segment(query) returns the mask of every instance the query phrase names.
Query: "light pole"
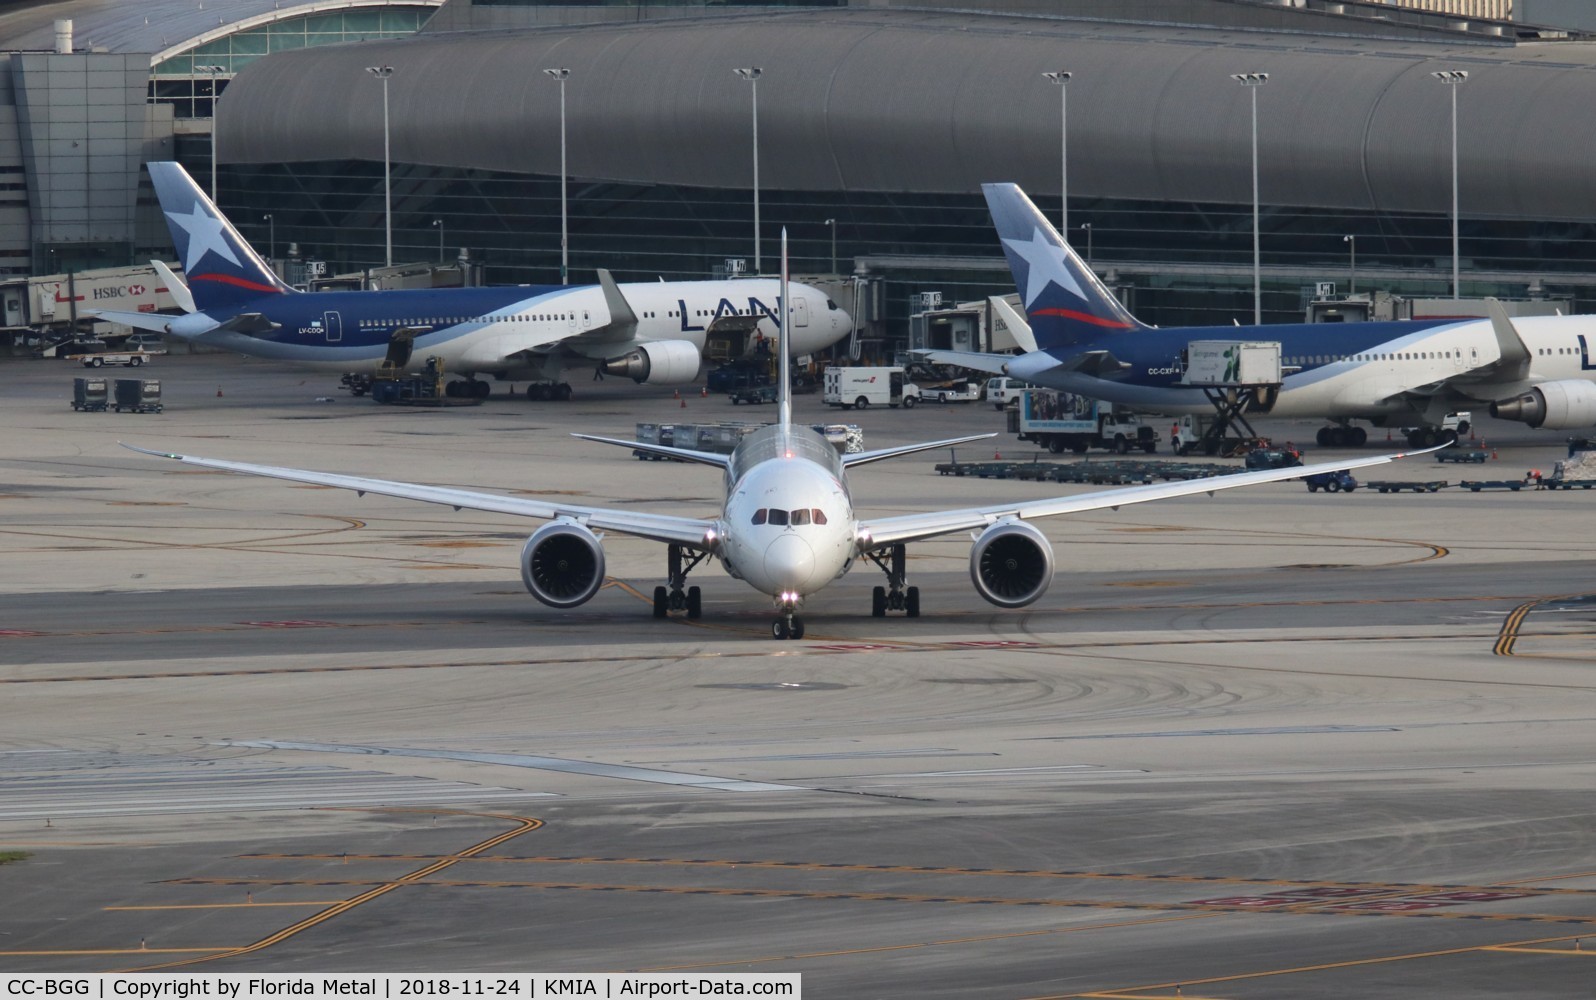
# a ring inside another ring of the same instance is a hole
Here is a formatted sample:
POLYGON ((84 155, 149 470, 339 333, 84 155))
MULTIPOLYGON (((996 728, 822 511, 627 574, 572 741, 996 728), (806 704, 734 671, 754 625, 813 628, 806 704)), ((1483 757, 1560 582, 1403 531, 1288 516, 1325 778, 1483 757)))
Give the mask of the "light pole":
POLYGON ((1258 150, 1257 115, 1257 89, 1268 80, 1268 73, 1242 73, 1232 74, 1232 78, 1250 90, 1251 102, 1253 221, 1254 294, 1255 302, 1254 325, 1261 325, 1261 274, 1258 150))
POLYGON ((1067 139, 1067 84, 1073 76, 1069 71, 1043 72, 1044 78, 1059 86, 1061 98, 1061 232, 1066 238, 1069 230, 1068 220, 1067 139))
POLYGON ((262 216, 262 221, 268 222, 270 235, 269 242, 269 251, 268 262, 275 258, 275 227, 274 214, 269 213, 262 216))
POLYGON ((561 226, 561 285, 568 284, 568 226, 567 203, 566 124, 565 84, 570 74, 569 68, 546 68, 544 72, 559 83, 560 94, 561 226))
POLYGON ((838 221, 834 218, 825 219, 825 224, 831 228, 831 274, 837 274, 836 225, 838 221))
POLYGON ((210 196, 213 203, 217 200, 217 141, 216 124, 217 84, 219 75, 227 71, 222 65, 194 65, 196 71, 208 73, 211 79, 211 99, 212 103, 211 116, 211 171, 210 196))
POLYGON ((1344 235, 1344 240, 1349 246, 1349 297, 1355 293, 1356 269, 1356 235, 1344 235))
POLYGON ((753 179, 754 233, 755 248, 754 261, 756 274, 762 273, 760 238, 759 171, 758 136, 757 80, 762 74, 761 68, 757 67, 735 68, 736 75, 750 83, 752 99, 753 179))
POLYGON ((444 261, 444 245, 445 233, 444 220, 440 218, 432 220, 432 225, 438 229, 438 260, 441 265, 444 261))
POLYGON ((386 65, 367 67, 366 71, 382 80, 383 89, 384 184, 385 208, 385 258, 387 266, 391 266, 393 262, 392 241, 391 169, 389 115, 388 82, 393 73, 393 66, 386 65))
POLYGON ((1459 70, 1432 71, 1433 77, 1449 85, 1451 89, 1452 110, 1452 138, 1451 142, 1452 164, 1452 223, 1453 265, 1452 296, 1455 301, 1459 295, 1459 189, 1457 96, 1458 86, 1468 78, 1468 72, 1459 70))
POLYGON ((1089 223, 1085 223, 1079 228, 1083 229, 1086 235, 1088 252, 1087 257, 1088 269, 1092 269, 1093 262, 1092 239, 1092 225, 1089 223))

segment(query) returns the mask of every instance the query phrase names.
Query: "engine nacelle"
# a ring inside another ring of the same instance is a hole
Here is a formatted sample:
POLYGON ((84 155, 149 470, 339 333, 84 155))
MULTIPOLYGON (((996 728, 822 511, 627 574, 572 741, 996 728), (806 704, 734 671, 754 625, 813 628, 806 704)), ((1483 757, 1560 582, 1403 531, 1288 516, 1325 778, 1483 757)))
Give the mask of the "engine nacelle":
POLYGON ((1524 422, 1531 427, 1561 430, 1596 427, 1596 384, 1575 379, 1543 383, 1516 397, 1490 404, 1493 417, 1524 422))
POLYGON ((1023 607, 1035 601, 1045 593, 1051 582, 1054 570, 1051 544, 1041 531, 1025 521, 1006 520, 992 524, 976 539, 971 552, 970 570, 973 583, 978 593, 992 604, 1008 608, 1023 607))
POLYGON ((520 559, 523 580, 528 591, 541 602, 549 606, 562 609, 576 607, 591 599, 602 585, 605 571, 605 559, 600 539, 583 525, 570 521, 554 521, 538 529, 524 545, 520 559))
POLYGON ((626 354, 606 360, 600 368, 605 374, 627 377, 640 384, 684 384, 695 380, 701 364, 701 355, 697 345, 689 340, 645 342, 626 354))

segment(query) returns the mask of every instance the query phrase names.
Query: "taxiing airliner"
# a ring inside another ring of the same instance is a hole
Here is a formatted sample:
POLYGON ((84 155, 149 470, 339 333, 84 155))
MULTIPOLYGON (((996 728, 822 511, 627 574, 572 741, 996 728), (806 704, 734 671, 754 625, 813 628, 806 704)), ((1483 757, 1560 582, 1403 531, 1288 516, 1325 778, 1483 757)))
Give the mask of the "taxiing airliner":
MULTIPOLYGON (((859 559, 871 562, 885 572, 887 583, 873 588, 872 615, 882 617, 890 610, 920 616, 920 590, 907 584, 907 544, 956 532, 971 532, 970 576, 978 594, 1005 609, 1027 606, 1041 597, 1051 584, 1054 562, 1051 543, 1031 520, 1284 480, 1317 473, 1384 464, 1405 456, 1399 454, 1050 498, 884 517, 860 517, 848 488, 848 471, 862 464, 993 437, 987 434, 840 455, 820 433, 792 422, 788 352, 784 324, 779 352, 778 422, 749 434, 729 455, 581 434, 576 437, 721 468, 725 492, 718 518, 695 518, 625 509, 589 507, 548 500, 220 460, 126 446, 136 451, 197 466, 473 509, 546 519, 521 548, 520 563, 524 586, 542 603, 558 609, 573 608, 591 599, 605 583, 605 559, 600 533, 615 532, 660 542, 667 546, 667 584, 653 589, 653 614, 662 619, 675 609, 696 620, 703 613, 700 587, 685 585, 690 571, 705 561, 718 558, 727 573, 772 598, 777 615, 771 627, 775 639, 802 639, 805 629, 798 612, 806 598, 846 574, 859 559)), ((785 236, 783 232, 783 285, 786 280, 785 236)))
POLYGON ((932 350, 926 357, 1152 412, 1170 414, 1215 412, 1201 388, 1182 384, 1185 348, 1193 340, 1280 342, 1284 377, 1278 392, 1256 400, 1252 411, 1285 417, 1319 417, 1335 422, 1320 433, 1320 445, 1364 444, 1368 432, 1351 421, 1364 418, 1379 426, 1420 426, 1411 443, 1423 447, 1439 441, 1446 413, 1488 404, 1494 416, 1551 429, 1596 427, 1595 316, 1509 317, 1499 302, 1489 302, 1490 317, 1332 324, 1285 324, 1215 328, 1152 328, 1137 321, 1084 263, 1016 184, 983 184, 988 205, 1039 349, 1018 356, 932 350))
MULTIPOLYGON (((186 287, 163 262, 154 262, 185 316, 97 310, 99 318, 245 354, 339 371, 373 371, 385 361, 402 369, 414 358, 438 357, 446 370, 467 378, 450 384, 450 395, 488 397, 492 384, 480 377, 529 381, 527 396, 534 399, 570 397, 566 370, 618 375, 646 384, 685 384, 697 379, 707 335, 724 336, 753 354, 760 338, 774 340, 780 313, 778 281, 768 278, 618 284, 602 269, 598 285, 497 287, 301 293, 282 282, 182 168, 175 162, 151 162, 147 166, 187 279, 186 287)), ((791 349, 802 356, 835 343, 853 329, 848 314, 814 287, 796 283, 793 287, 791 349)))

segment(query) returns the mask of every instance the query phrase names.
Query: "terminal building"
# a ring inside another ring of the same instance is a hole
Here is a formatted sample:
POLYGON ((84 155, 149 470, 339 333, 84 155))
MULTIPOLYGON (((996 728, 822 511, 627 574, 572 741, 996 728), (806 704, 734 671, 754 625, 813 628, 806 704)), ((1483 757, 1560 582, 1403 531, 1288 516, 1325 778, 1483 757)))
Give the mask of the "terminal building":
POLYGON ((625 281, 775 269, 780 230, 789 232, 796 272, 854 281, 852 306, 886 348, 906 336, 909 315, 930 291, 950 302, 1013 290, 978 188, 983 181, 1018 181, 1052 219, 1067 216, 1068 237, 1146 322, 1219 324, 1251 319, 1253 272, 1253 97, 1257 97, 1256 150, 1265 321, 1299 321, 1317 285, 1443 297, 1452 293, 1454 163, 1458 182, 1462 295, 1554 296, 1596 311, 1596 136, 1581 124, 1596 99, 1596 34, 1542 0, 1550 25, 1524 20, 1537 3, 1402 3, 1350 0, 798 0, 788 2, 441 0, 161 0, 135 5, 59 0, 0 16, 0 46, 10 51, 0 103, 0 273, 124 264, 170 251, 139 162, 175 157, 206 186, 214 166, 219 203, 248 238, 294 273, 308 260, 345 272, 385 263, 385 195, 391 199, 394 261, 476 261, 490 283, 559 282, 563 214, 573 282, 603 266, 625 281), (1261 87, 1240 87, 1235 74, 1268 74, 1261 87))

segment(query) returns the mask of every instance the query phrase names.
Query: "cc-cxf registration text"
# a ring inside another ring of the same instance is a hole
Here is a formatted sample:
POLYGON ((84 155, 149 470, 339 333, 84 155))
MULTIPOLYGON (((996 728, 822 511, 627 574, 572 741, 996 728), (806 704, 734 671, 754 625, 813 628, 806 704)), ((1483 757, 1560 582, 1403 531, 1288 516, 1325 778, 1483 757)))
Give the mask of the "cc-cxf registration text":
POLYGON ((304 998, 372 997, 386 1000, 436 1000, 442 998, 517 1000, 562 997, 640 998, 646 1000, 687 997, 767 997, 802 1000, 801 974, 732 973, 703 975, 543 973, 501 974, 262 974, 252 975, 213 973, 172 975, 50 974, 0 976, 0 1000, 259 1000, 284 1000, 304 998))

